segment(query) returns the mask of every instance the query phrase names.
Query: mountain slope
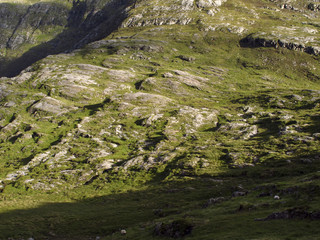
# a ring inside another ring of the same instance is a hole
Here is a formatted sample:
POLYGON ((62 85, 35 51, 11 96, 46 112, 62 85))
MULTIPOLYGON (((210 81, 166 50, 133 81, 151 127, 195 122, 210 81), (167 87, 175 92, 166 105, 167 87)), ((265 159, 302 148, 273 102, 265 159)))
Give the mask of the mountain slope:
MULTIPOLYGON (((141 1, 74 1, 73 8, 64 14, 70 18, 50 41, 35 46, 7 64, 3 69, 10 71, 18 64, 27 68, 15 77, 1 77, 1 159, 0 163, 1 207, 1 237, 65 239, 87 239, 100 236, 104 239, 160 239, 174 237, 189 239, 318 239, 319 202, 320 74, 318 49, 319 39, 319 13, 307 1, 201 1, 141 1), (51 50, 50 44, 59 42, 58 47, 51 50), (128 231, 126 236, 119 234, 124 227, 128 231), (30 54, 36 56, 29 61, 30 54)), ((19 10, 28 8, 19 4, 19 10)))

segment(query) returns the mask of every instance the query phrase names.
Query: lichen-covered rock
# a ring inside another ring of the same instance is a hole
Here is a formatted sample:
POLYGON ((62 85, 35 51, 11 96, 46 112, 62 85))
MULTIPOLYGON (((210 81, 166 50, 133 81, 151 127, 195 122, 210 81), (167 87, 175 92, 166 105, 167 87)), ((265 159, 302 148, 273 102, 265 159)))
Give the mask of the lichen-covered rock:
POLYGON ((31 106, 29 111, 34 114, 37 112, 43 112, 53 114, 62 114, 68 112, 68 108, 60 101, 56 99, 50 97, 46 97, 35 103, 31 106))
POLYGON ((289 31, 285 39, 280 32, 274 32, 269 35, 266 33, 262 33, 252 34, 244 38, 240 42, 240 44, 245 47, 263 47, 284 48, 296 51, 301 51, 316 56, 320 54, 320 47, 316 41, 314 31, 309 31, 309 36, 302 36, 296 37, 297 35, 292 36, 292 32, 296 31, 296 29, 285 29, 279 28, 279 30, 289 31))
POLYGON ((196 2, 197 6, 201 8, 212 7, 218 7, 222 5, 226 0, 197 0, 196 2))

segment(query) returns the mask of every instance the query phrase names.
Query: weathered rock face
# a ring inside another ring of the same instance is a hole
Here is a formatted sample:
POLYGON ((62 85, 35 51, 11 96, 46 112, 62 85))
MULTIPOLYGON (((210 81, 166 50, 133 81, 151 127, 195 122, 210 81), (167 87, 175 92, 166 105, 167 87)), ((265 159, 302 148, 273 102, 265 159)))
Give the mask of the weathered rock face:
POLYGON ((218 10, 215 10, 223 4, 226 0, 181 0, 166 4, 160 5, 157 0, 153 3, 141 1, 135 5, 136 10, 132 11, 132 15, 122 24, 122 27, 128 27, 145 26, 158 25, 156 26, 165 25, 185 25, 189 24, 195 20, 193 15, 194 11, 199 10, 206 9, 213 15, 218 10), (138 9, 144 8, 143 14, 138 9), (137 14, 134 13, 139 11, 139 13, 137 14))
POLYGON ((62 5, 50 3, 37 3, 33 5, 29 6, 23 5, 4 3, 0 3, 0 18, 1 24, 0 26, 2 31, 0 42, 0 47, 2 48, 17 49, 21 44, 28 43, 32 43, 37 40, 33 38, 36 36, 35 31, 45 31, 46 28, 50 27, 61 26, 65 26, 67 23, 68 11, 69 11, 67 7, 62 5))
POLYGON ((307 37, 303 42, 303 39, 297 39, 297 42, 291 42, 290 39, 275 39, 271 37, 271 39, 267 36, 259 36, 259 34, 255 35, 250 35, 244 38, 240 41, 241 46, 246 47, 266 47, 281 48, 285 48, 291 50, 297 51, 301 51, 316 56, 320 54, 320 46, 318 45, 305 45, 304 43, 308 44, 309 40, 307 37))
POLYGON ((314 3, 309 3, 307 6, 308 9, 312 11, 320 11, 320 4, 314 3))
POLYGON ((226 1, 227 0, 197 0, 196 3, 197 6, 201 8, 210 7, 218 7, 222 5, 222 3, 226 1))
POLYGON ((282 212, 276 212, 271 214, 267 217, 262 219, 255 219, 255 221, 266 221, 282 219, 298 219, 319 220, 320 218, 320 211, 309 212, 302 208, 294 208, 292 209, 288 209, 282 212))
POLYGON ((0 48, 3 49, 7 47, 7 44, 14 31, 16 27, 19 23, 21 18, 26 11, 27 11, 27 7, 25 6, 21 6, 21 7, 7 3, 1 3, 0 6, 0 26, 1 30, 0 39, 0 48))
POLYGON ((85 1, 74 1, 71 9, 66 6, 53 3, 37 3, 31 6, 7 4, 0 4, 0 8, 3 32, 0 36, 0 51, 7 62, 0 67, 0 76, 14 76, 34 62, 48 55, 72 50, 80 47, 92 41, 100 39, 108 35, 120 25, 126 16, 126 8, 131 5, 133 1, 129 0, 115 1, 105 0, 95 1, 87 0, 85 1), (27 44, 38 45, 23 54, 17 50, 22 48, 27 44), (9 49, 13 54, 19 57, 8 62, 11 56, 7 53, 9 49))

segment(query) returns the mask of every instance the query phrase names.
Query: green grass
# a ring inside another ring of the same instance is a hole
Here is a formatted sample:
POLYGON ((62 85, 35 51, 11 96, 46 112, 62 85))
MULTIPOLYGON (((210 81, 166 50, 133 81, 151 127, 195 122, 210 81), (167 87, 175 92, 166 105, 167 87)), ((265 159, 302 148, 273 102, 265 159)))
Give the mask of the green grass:
MULTIPOLYGON (((253 220, 257 218, 263 218, 276 211, 282 211, 289 208, 303 206, 318 210, 318 194, 308 188, 309 182, 303 182, 299 184, 298 194, 279 194, 282 200, 274 200, 272 196, 256 198, 264 190, 256 190, 257 186, 271 184, 276 186, 275 194, 283 189, 295 186, 301 177, 287 172, 287 176, 276 175, 261 179, 254 176, 250 173, 265 171, 269 168, 265 167, 259 170, 254 169, 240 170, 226 170, 224 174, 208 175, 189 177, 175 176, 176 179, 164 184, 160 180, 134 186, 128 176, 123 183, 115 181, 107 183, 96 191, 91 187, 85 186, 69 191, 47 194, 30 191, 16 190, 9 188, 1 195, 6 205, 6 210, 1 213, 1 234, 2 238, 13 237, 25 237, 32 236, 39 238, 56 234, 57 236, 69 239, 86 239, 90 237, 100 236, 104 239, 121 239, 125 238, 138 239, 142 237, 150 239, 163 239, 152 234, 156 222, 169 222, 180 219, 185 219, 192 223, 194 230, 185 239, 292 239, 296 238, 309 239, 316 239, 318 232, 317 227, 317 221, 303 220, 277 220, 261 222, 253 220), (224 196, 226 201, 203 208, 209 198, 224 196), (235 198, 230 195, 240 186, 250 192, 246 196, 235 198), (126 229, 128 234, 124 237, 119 234, 120 229, 126 229), (247 178, 243 176, 243 171, 247 172, 247 178), (213 180, 220 179, 219 183, 213 180)), ((308 172, 308 168, 302 166, 298 169, 308 172)), ((317 169, 319 162, 311 166, 317 169)), ((318 180, 312 184, 319 184, 318 180)))

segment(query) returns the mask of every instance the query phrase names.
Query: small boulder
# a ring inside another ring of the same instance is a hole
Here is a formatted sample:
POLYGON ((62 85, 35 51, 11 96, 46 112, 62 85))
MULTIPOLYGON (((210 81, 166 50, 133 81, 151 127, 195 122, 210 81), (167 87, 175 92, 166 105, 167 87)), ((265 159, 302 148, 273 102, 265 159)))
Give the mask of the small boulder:
POLYGON ((243 191, 235 191, 234 193, 233 191, 232 197, 238 197, 247 195, 247 192, 243 191))
POLYGON ((184 55, 180 55, 177 57, 184 61, 190 62, 194 62, 195 60, 195 58, 193 57, 189 57, 184 55))
POLYGON ((157 223, 154 230, 154 234, 158 236, 168 237, 177 238, 181 238, 192 233, 193 226, 185 220, 176 220, 171 223, 167 224, 163 223, 157 223))
POLYGON ((271 214, 265 218, 260 218, 254 220, 256 221, 265 221, 281 219, 300 219, 319 220, 320 218, 320 211, 309 212, 302 208, 291 208, 293 209, 288 209, 284 211, 280 212, 275 212, 271 214))
POLYGON ((271 193, 269 192, 264 192, 260 194, 256 197, 264 197, 271 196, 271 193))
POLYGON ((204 208, 206 208, 212 205, 225 201, 225 198, 223 197, 218 197, 216 198, 211 198, 204 204, 204 208))

